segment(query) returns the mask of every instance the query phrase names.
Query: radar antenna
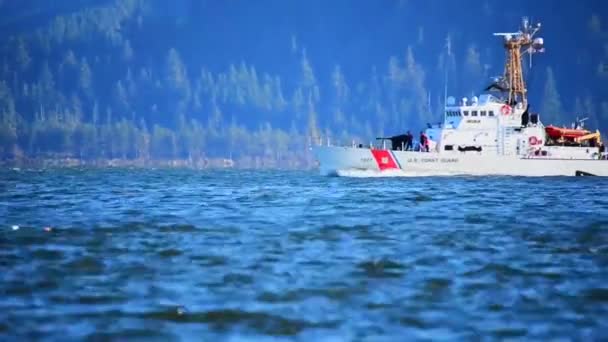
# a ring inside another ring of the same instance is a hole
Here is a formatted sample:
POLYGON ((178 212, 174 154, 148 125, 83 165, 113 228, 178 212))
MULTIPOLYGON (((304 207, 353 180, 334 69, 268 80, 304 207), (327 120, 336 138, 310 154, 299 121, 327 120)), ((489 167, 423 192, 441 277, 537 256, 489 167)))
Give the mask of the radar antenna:
POLYGON ((528 106, 527 91, 523 76, 522 63, 522 58, 527 52, 531 56, 535 53, 544 52, 544 43, 542 38, 534 38, 535 34, 540 30, 541 24, 539 23, 531 27, 528 18, 524 17, 522 20, 522 25, 519 31, 515 32, 508 32, 494 33, 494 36, 500 36, 504 37, 504 46, 507 54, 503 79, 506 85, 505 91, 508 91, 508 102, 511 106, 521 101, 524 109, 528 106))

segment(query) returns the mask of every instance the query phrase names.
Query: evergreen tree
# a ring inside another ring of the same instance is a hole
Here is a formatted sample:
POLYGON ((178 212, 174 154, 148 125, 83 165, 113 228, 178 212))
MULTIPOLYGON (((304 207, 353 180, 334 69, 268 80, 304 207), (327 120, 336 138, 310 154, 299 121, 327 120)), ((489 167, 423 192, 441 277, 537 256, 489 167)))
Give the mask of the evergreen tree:
MULTIPOLYGON (((166 79, 170 92, 170 96, 168 96, 169 102, 167 106, 167 111, 172 109, 171 103, 176 103, 174 114, 183 114, 190 100, 190 83, 188 79, 186 68, 177 51, 173 48, 171 48, 168 53, 166 67, 166 79)), ((164 121, 167 123, 170 121, 164 121)))
POLYGON ((301 61, 302 79, 302 86, 308 88, 312 87, 316 85, 316 78, 313 71, 312 67, 307 57, 305 49, 302 53, 301 61))
POLYGON ((47 94, 51 93, 55 91, 55 81, 52 73, 46 60, 43 64, 39 79, 39 82, 42 88, 44 93, 47 94))
POLYGON ((82 122, 84 114, 83 113, 83 108, 82 103, 80 99, 77 94, 73 93, 71 97, 71 120, 70 120, 74 125, 82 122))
POLYGON ((123 45, 122 57, 123 61, 127 62, 127 63, 131 62, 134 57, 134 52, 132 48, 129 40, 125 40, 124 44, 123 45))
POLYGON ((388 71, 388 77, 391 82, 392 87, 395 89, 399 88, 400 84, 403 80, 403 73, 399 65, 398 57, 392 56, 389 58, 388 71))
POLYGON ((577 115, 582 115, 584 111, 583 103, 582 102, 580 97, 576 97, 575 101, 574 110, 574 114, 577 115))
POLYGON ((166 69, 166 82, 171 88, 180 90, 186 88, 188 82, 186 69, 184 64, 176 49, 172 48, 168 52, 167 58, 166 69))
POLYGON ((598 128, 601 129, 604 133, 608 132, 608 101, 602 101, 600 107, 601 107, 599 121, 600 119, 601 127, 598 128))
POLYGON ((312 138, 314 140, 312 141, 316 141, 320 138, 319 131, 317 121, 317 114, 315 108, 314 102, 311 95, 310 97, 309 95, 308 104, 308 136, 312 138))
POLYGON ((408 46, 406 62, 406 76, 407 92, 411 99, 411 104, 402 105, 401 107, 414 119, 407 123, 401 122, 400 130, 402 130, 411 125, 418 126, 429 121, 431 112, 429 103, 428 94, 425 88, 425 75, 421 66, 415 61, 414 56, 413 49, 408 46))
POLYGON ((599 126, 599 122, 598 117, 594 103, 594 102, 590 95, 585 96, 584 105, 584 116, 588 118, 589 122, 587 122, 587 127, 590 128, 596 128, 599 126))
POLYGON ((591 32, 595 33, 599 33, 602 31, 600 18, 599 17, 597 14, 593 14, 590 19, 588 25, 591 32))
POLYGON ((464 69, 466 77, 464 78, 466 86, 466 93, 468 94, 475 95, 478 91, 484 70, 480 60, 480 54, 478 51, 476 46, 473 44, 468 47, 466 55, 464 69))
POLYGON ((30 56, 25 42, 23 38, 19 38, 17 41, 16 56, 16 60, 17 64, 22 71, 26 70, 29 66, 32 60, 30 56))
POLYGON ((87 58, 83 58, 80 64, 80 68, 79 87, 80 89, 87 98, 92 98, 93 95, 92 90, 92 72, 90 67, 86 59, 87 58))
POLYGON ((125 116, 129 111, 129 105, 128 94, 123 84, 120 80, 116 82, 114 90, 114 103, 115 107, 119 113, 119 115, 125 116))
POLYGON ((339 65, 335 65, 332 75, 333 97, 333 124, 337 127, 343 124, 345 120, 344 108, 348 102, 349 92, 349 88, 342 73, 339 65))
POLYGON ((316 103, 320 101, 320 93, 316 78, 312 67, 307 57, 305 49, 303 50, 301 60, 301 86, 306 96, 312 95, 311 100, 316 103))
POLYGON ((555 79, 551 67, 546 67, 546 76, 544 89, 541 107, 541 116, 545 118, 544 123, 549 124, 553 123, 554 124, 566 124, 562 118, 562 106, 559 93, 558 92, 555 79))
POLYGON ((274 77, 273 90, 274 95, 273 97, 275 101, 274 106, 278 111, 283 111, 283 110, 287 104, 287 102, 285 98, 284 99, 283 91, 281 83, 281 80, 279 76, 274 77))

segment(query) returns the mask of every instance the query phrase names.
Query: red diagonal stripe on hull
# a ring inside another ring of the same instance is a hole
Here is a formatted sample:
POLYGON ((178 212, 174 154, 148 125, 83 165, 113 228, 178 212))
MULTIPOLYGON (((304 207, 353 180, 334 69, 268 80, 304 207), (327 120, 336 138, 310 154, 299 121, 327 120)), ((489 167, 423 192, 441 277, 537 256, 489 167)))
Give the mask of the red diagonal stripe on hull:
POLYGON ((398 167, 395 162, 388 150, 380 150, 372 149, 371 151, 376 161, 378 166, 381 171, 389 169, 398 169, 398 167))

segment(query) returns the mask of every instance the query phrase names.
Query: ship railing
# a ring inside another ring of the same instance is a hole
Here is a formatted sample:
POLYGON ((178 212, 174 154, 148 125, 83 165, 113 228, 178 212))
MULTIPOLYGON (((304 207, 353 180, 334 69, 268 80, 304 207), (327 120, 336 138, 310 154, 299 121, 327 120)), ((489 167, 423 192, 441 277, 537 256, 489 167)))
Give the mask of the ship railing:
POLYGON ((340 147, 365 148, 379 148, 386 149, 391 146, 387 146, 386 141, 383 141, 382 144, 378 144, 371 140, 367 143, 363 143, 358 139, 350 139, 346 141, 342 138, 343 139, 333 137, 329 135, 324 136, 309 136, 309 146, 315 145, 316 146, 340 147))
MULTIPOLYGON (((344 139, 336 138, 329 135, 309 137, 309 147, 313 146, 342 147, 380 149, 405 150, 405 145, 403 142, 401 146, 394 147, 386 142, 390 139, 379 138, 375 141, 371 140, 367 143, 362 143, 361 140, 355 139, 349 139, 349 141, 344 141, 344 139)), ((420 141, 413 141, 411 151, 421 151, 420 141)), ((429 153, 437 152, 436 148, 432 148, 429 153)))

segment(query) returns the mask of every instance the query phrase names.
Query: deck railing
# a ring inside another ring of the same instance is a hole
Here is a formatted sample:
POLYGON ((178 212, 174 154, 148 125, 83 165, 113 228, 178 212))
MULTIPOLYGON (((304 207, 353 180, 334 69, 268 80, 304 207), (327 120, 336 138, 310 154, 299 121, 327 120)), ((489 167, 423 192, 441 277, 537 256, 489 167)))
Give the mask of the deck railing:
MULTIPOLYGON (((362 148, 390 149, 392 147, 388 144, 386 139, 382 139, 380 144, 379 140, 374 141, 370 141, 365 144, 353 139, 349 142, 345 142, 337 138, 333 138, 328 135, 324 136, 309 136, 309 147, 316 146, 324 146, 362 148)), ((420 142, 413 142, 411 151, 420 151, 420 142)), ((403 143, 401 147, 401 151, 405 149, 405 144, 403 143)), ((436 152, 433 148, 428 152, 436 152)))
POLYGON ((344 141, 337 138, 333 138, 328 135, 326 136, 314 136, 316 137, 309 136, 309 146, 315 145, 316 146, 323 146, 346 147, 357 147, 376 148, 380 148, 387 149, 386 141, 383 141, 382 145, 376 144, 372 141, 367 144, 361 143, 354 139, 348 142, 344 142, 344 141))

